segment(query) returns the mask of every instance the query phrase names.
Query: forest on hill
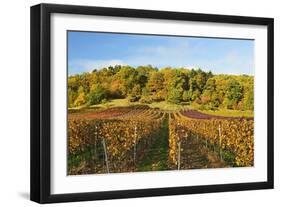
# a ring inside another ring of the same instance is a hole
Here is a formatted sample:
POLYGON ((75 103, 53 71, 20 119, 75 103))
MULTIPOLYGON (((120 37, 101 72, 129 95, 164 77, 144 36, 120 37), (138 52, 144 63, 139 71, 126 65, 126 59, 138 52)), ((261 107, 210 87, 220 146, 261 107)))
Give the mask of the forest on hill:
POLYGON ((240 110, 253 110, 254 106, 254 77, 249 75, 236 75, 214 74, 210 71, 206 72, 200 69, 173 68, 169 67, 159 69, 150 65, 137 67, 116 65, 97 70, 90 72, 68 76, 68 106, 69 108, 87 105, 94 105, 106 102, 110 100, 125 98, 132 102, 139 102, 144 104, 149 103, 165 101, 169 103, 178 104, 197 104, 205 109, 214 110, 218 108, 222 108, 240 110))

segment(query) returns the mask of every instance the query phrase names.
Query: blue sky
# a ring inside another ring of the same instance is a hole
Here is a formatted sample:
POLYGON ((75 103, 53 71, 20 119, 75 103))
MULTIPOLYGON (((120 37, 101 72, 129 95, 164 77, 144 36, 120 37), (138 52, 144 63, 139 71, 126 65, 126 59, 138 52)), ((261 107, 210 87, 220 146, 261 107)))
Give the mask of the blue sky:
POLYGON ((200 68, 206 71, 210 70, 216 74, 224 73, 225 74, 245 74, 254 75, 254 40, 248 40, 225 39, 209 38, 184 37, 168 36, 144 35, 108 33, 86 32, 68 32, 68 33, 68 71, 69 75, 86 72, 116 64, 136 66, 149 64, 159 68, 166 67, 173 67, 200 68))

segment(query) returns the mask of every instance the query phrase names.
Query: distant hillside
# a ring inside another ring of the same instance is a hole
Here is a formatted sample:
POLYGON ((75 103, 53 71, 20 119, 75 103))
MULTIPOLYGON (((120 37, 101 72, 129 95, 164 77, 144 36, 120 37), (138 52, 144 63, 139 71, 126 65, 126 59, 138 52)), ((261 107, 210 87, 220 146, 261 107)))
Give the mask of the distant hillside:
POLYGON ((198 104, 206 109, 210 109, 223 108, 239 110, 253 110, 254 106, 254 77, 247 75, 224 75, 226 74, 215 75, 210 72, 206 72, 200 69, 171 68, 169 67, 161 69, 156 68, 149 65, 136 67, 115 65, 117 66, 104 68, 100 70, 94 70, 88 73, 79 74, 68 77, 68 107, 75 107, 85 105, 93 105, 106 102, 113 99, 127 98, 132 102, 150 103, 164 101, 175 104, 179 104, 183 103, 188 104, 198 104))

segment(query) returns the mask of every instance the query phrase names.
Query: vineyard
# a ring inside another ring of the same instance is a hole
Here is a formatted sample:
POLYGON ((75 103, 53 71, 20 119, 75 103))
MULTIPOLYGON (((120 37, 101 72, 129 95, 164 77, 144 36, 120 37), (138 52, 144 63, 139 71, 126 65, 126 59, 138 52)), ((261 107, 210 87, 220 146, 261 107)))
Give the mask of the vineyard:
POLYGON ((191 110, 173 112, 150 108, 147 106, 134 106, 130 107, 118 107, 101 110, 96 110, 80 113, 69 113, 68 118, 68 175, 106 173, 134 172, 168 170, 194 169, 209 168, 236 167, 254 166, 254 120, 250 118, 235 118, 207 115, 191 110))

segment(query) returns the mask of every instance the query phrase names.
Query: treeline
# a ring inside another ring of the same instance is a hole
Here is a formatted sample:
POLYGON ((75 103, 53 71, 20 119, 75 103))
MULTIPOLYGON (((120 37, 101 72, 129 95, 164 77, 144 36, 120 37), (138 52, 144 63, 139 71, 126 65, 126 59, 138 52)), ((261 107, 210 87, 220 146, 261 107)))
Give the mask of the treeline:
POLYGON ((242 110, 253 110, 254 104, 254 80, 253 76, 243 75, 215 75, 210 72, 205 72, 200 69, 171 68, 169 67, 161 69, 156 68, 149 65, 136 67, 115 65, 114 67, 109 67, 87 73, 79 74, 68 77, 68 107, 75 107, 87 104, 92 105, 106 102, 111 99, 127 98, 132 102, 150 103, 164 101, 177 104, 185 103, 186 104, 199 104, 202 108, 209 109, 224 108, 242 110))

